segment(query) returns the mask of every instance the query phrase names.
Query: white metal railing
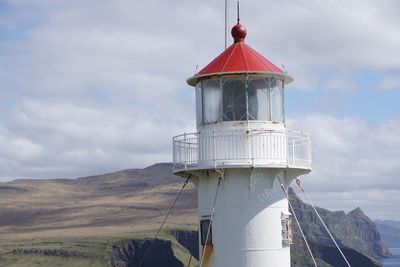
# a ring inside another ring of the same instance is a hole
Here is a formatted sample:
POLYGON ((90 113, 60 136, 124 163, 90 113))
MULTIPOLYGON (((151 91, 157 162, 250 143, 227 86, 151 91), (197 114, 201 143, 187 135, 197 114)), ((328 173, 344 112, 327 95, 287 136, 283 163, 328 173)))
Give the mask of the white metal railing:
POLYGON ((179 171, 189 169, 200 169, 215 168, 225 166, 255 166, 266 167, 283 166, 287 167, 309 169, 311 164, 311 141, 308 133, 291 131, 227 131, 221 132, 217 131, 215 132, 193 133, 178 135, 173 138, 173 161, 174 171, 179 171))

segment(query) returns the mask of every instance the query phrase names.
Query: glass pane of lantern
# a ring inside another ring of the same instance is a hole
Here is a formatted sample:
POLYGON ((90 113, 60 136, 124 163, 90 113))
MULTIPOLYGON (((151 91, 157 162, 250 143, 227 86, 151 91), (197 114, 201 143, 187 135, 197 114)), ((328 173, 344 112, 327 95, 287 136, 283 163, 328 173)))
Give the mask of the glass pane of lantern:
POLYGON ((223 121, 238 121, 247 119, 246 104, 246 89, 244 83, 236 78, 237 79, 230 79, 226 80, 223 84, 223 121))
POLYGON ((211 123, 216 122, 220 120, 222 107, 221 106, 222 100, 221 102, 221 97, 220 80, 211 79, 203 81, 203 89, 202 87, 203 99, 202 101, 203 105, 203 123, 211 123))
POLYGON ((277 122, 283 122, 283 88, 282 81, 278 79, 273 79, 272 81, 271 96, 271 109, 272 121, 277 122))
POLYGON ((257 89, 251 86, 249 86, 247 87, 248 101, 248 119, 251 120, 257 120, 258 118, 259 102, 258 100, 257 89))
POLYGON ((269 84, 270 78, 253 78, 249 83, 249 115, 256 120, 270 121, 269 94, 269 84), (251 91, 254 90, 254 93, 251 91))
POLYGON ((197 84, 195 89, 196 107, 196 121, 198 127, 201 124, 202 120, 202 94, 201 92, 202 88, 202 83, 200 82, 198 83, 197 84))

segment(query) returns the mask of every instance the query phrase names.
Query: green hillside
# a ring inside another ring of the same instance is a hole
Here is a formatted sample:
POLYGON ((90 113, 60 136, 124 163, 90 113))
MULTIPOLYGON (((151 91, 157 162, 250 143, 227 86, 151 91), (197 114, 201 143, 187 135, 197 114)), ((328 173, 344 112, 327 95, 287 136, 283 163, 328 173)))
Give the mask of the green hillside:
MULTIPOLYGON (((147 168, 121 171, 113 173, 75 179, 33 180, 17 180, 6 183, 0 183, 0 266, 129 266, 142 257, 175 197, 182 187, 183 179, 172 175, 172 164, 157 164, 147 168)), ((147 262, 143 267, 163 266, 168 267, 181 266, 189 260, 191 253, 196 255, 197 237, 197 218, 196 203, 197 195, 193 184, 189 184, 181 196, 171 217, 166 223, 163 231, 151 252, 153 258, 160 259, 164 262, 147 262)), ((386 247, 382 244, 373 222, 358 209, 348 214, 319 209, 322 215, 338 240, 355 261, 363 261, 364 266, 381 266, 366 255, 377 258, 387 256, 386 247)), ((337 257, 331 258, 334 254, 332 247, 322 229, 310 211, 310 207, 304 203, 291 192, 291 198, 321 266, 334 266, 337 257)), ((292 267, 308 267, 310 260, 300 238, 296 238, 292 250, 292 267)), ((191 258, 192 267, 198 260, 191 258)))

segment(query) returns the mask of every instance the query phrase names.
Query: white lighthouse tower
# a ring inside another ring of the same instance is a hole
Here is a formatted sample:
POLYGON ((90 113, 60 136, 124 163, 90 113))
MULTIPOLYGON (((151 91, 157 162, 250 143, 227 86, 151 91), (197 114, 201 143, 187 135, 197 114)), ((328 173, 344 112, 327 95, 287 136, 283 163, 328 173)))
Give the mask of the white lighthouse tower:
POLYGON ((231 31, 235 42, 203 69, 187 80, 188 85, 195 86, 197 123, 197 132, 173 137, 173 155, 174 173, 183 177, 189 177, 198 189, 198 205, 200 256, 201 267, 290 267, 291 219, 287 201, 280 185, 286 190, 294 177, 310 172, 311 156, 311 145, 309 135, 301 132, 289 131, 285 124, 284 101, 284 86, 293 79, 245 43, 246 28, 238 22, 231 31))

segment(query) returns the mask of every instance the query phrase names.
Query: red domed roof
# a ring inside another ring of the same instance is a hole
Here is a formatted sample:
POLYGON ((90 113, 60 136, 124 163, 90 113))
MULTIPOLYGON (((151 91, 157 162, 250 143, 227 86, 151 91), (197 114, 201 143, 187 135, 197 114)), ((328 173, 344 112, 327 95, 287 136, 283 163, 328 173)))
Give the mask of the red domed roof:
POLYGON ((193 86, 203 77, 228 74, 269 74, 278 76, 283 78, 286 83, 291 82, 292 78, 279 68, 249 46, 244 42, 247 32, 245 27, 239 23, 233 27, 231 32, 235 42, 204 68, 192 77, 187 80, 188 84, 193 86))

